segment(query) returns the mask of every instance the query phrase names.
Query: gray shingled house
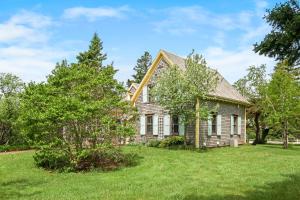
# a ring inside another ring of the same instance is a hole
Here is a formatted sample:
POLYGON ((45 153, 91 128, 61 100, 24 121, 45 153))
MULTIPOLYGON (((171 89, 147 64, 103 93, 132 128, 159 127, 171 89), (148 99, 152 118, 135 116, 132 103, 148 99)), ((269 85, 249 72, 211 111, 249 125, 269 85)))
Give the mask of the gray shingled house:
POLYGON ((171 65, 177 65, 181 68, 185 68, 185 59, 161 49, 140 84, 132 84, 128 91, 128 97, 134 104, 137 108, 139 113, 139 120, 137 123, 137 130, 136 141, 144 141, 155 138, 160 139, 174 135, 185 135, 189 143, 195 144, 196 147, 203 146, 211 147, 226 146, 234 143, 243 144, 246 140, 246 108, 250 103, 227 81, 220 75, 220 79, 214 92, 210 94, 215 99, 207 103, 213 106, 218 104, 218 111, 208 120, 200 120, 198 126, 196 126, 196 122, 185 127, 180 122, 180 117, 176 116, 170 116, 170 114, 160 106, 155 103, 149 94, 149 86, 153 86, 155 78, 161 71, 162 69, 171 65))

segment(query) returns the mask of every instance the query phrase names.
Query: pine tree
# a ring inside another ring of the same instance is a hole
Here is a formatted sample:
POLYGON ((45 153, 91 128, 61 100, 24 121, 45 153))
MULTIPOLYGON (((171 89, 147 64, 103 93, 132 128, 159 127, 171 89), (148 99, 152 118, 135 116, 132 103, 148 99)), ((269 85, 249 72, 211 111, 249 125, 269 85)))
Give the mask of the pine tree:
POLYGON ((145 51, 143 55, 137 60, 137 63, 135 67, 134 66, 134 71, 136 72, 132 77, 134 78, 133 82, 140 83, 147 72, 152 63, 152 57, 148 51, 145 51))
POLYGON ((102 68, 103 66, 103 61, 106 60, 106 54, 102 52, 103 50, 102 42, 97 33, 94 33, 93 37, 90 43, 89 48, 87 51, 79 53, 78 57, 77 55, 78 64, 85 64, 92 67, 102 68))
POLYGON ((261 42, 254 45, 254 51, 260 54, 275 58, 278 61, 282 62, 284 59, 288 64, 287 68, 289 72, 293 72, 296 76, 299 76, 300 70, 299 66, 300 62, 300 8, 299 1, 295 0, 290 0, 283 3, 276 4, 276 6, 272 9, 267 11, 267 13, 264 18, 269 25, 271 26, 272 30, 265 37, 261 42))

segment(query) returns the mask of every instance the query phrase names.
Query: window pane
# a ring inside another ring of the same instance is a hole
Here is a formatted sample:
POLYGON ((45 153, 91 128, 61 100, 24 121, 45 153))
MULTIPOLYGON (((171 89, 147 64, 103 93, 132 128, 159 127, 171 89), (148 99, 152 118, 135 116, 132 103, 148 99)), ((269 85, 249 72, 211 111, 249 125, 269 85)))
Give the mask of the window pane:
POLYGON ((152 115, 148 115, 147 118, 147 134, 153 134, 153 116, 152 115))
POLYGON ((178 116, 172 116, 172 132, 176 134, 180 133, 179 132, 179 120, 178 116))

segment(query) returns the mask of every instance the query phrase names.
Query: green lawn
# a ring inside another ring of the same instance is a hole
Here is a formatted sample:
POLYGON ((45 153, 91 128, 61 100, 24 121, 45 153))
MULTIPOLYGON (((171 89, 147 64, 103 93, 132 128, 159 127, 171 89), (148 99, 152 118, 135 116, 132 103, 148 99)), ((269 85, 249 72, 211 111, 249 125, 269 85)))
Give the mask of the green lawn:
POLYGON ((203 200, 234 199, 240 199, 244 200, 255 199, 261 200, 268 199, 272 200, 283 199, 300 199, 300 146, 296 146, 284 151, 280 146, 270 145, 262 146, 245 146, 237 148, 224 148, 212 149, 203 153, 180 150, 170 150, 142 147, 125 147, 125 151, 136 151, 143 157, 138 166, 127 168, 112 172, 66 173, 51 173, 35 167, 32 158, 33 152, 4 155, 0 155, 0 199, 86 199, 199 199, 203 200))

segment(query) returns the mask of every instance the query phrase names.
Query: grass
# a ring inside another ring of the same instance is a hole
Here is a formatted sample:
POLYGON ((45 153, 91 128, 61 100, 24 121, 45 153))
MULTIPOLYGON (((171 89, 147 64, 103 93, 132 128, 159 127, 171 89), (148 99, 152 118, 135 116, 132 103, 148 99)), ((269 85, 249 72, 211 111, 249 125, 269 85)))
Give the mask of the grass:
POLYGON ((212 149, 202 153, 182 150, 170 150, 147 147, 125 147, 124 150, 128 152, 136 152, 143 157, 139 165, 131 168, 124 168, 120 170, 111 172, 65 173, 48 172, 35 167, 32 158, 33 152, 0 155, 0 199, 73 199, 188 199, 214 200, 223 199, 230 200, 234 199, 249 200, 259 199, 263 200, 300 199, 300 146, 294 146, 287 150, 283 150, 279 145, 258 145, 256 146, 244 146, 237 148, 224 148, 212 149))

